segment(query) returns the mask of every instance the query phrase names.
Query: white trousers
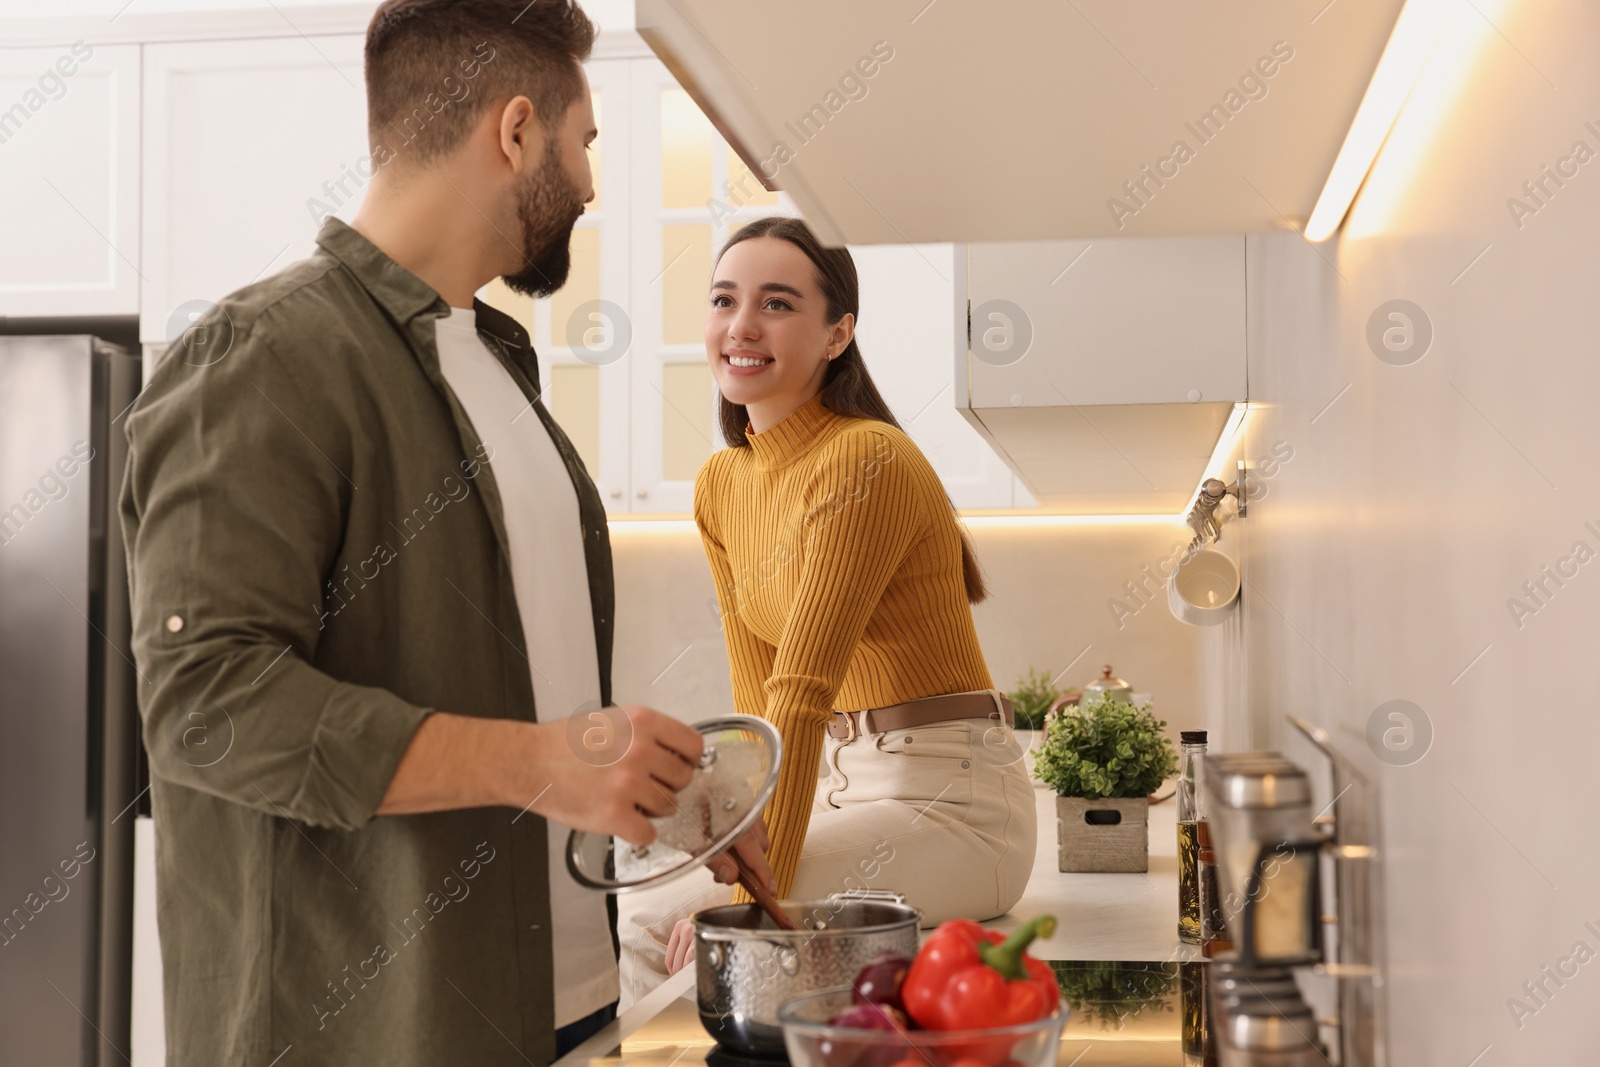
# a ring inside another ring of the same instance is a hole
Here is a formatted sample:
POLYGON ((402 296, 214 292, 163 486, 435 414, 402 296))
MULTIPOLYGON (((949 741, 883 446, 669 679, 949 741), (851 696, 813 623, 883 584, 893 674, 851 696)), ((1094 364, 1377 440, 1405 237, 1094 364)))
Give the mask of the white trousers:
MULTIPOLYGON (((874 888, 900 891, 922 914, 922 926, 932 926, 956 916, 983 921, 1006 913, 1022 896, 1033 866, 1037 842, 1035 796, 1024 765, 1022 746, 1012 732, 987 719, 959 719, 899 730, 867 733, 847 743, 828 736, 825 751, 828 775, 819 778, 806 839, 789 900, 819 900, 850 889, 874 888)), ((663 885, 619 896, 619 939, 622 947, 620 1012, 647 994, 666 978, 665 951, 674 924, 700 910, 731 902, 734 887, 718 885, 705 867, 663 885)))

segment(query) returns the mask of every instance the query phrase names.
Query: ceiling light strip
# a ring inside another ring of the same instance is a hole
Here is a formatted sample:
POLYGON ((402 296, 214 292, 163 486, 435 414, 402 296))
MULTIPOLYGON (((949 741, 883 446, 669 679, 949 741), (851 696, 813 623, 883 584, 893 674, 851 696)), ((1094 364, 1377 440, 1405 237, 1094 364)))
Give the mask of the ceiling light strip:
POLYGON ((1409 95, 1444 24, 1451 0, 1406 0, 1305 229, 1305 238, 1316 243, 1327 239, 1336 232, 1409 95))

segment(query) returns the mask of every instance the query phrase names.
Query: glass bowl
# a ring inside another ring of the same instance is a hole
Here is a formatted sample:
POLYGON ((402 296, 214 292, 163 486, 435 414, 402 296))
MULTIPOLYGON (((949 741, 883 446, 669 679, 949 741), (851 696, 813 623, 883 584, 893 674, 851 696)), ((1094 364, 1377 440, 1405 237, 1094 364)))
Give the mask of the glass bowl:
POLYGON ((816 991, 784 1002, 778 1014, 791 1067, 893 1067, 907 1060, 905 1067, 1029 1067, 1055 1067, 1061 1036, 1068 1011, 1064 1004, 1046 1018, 1024 1025, 961 1031, 885 1031, 829 1026, 827 1020, 852 1006, 852 989, 847 986, 816 991))

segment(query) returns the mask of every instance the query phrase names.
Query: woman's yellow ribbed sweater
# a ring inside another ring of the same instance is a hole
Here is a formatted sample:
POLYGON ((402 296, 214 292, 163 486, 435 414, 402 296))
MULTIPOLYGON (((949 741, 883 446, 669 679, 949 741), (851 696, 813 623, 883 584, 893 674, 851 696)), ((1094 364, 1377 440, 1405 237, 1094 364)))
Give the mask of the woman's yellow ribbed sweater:
MULTIPOLYGON (((765 815, 771 839, 769 857, 782 898, 792 887, 810 817, 827 723, 836 709, 855 712, 928 696, 990 688, 992 683, 980 649, 965 591, 959 529, 939 478, 908 436, 888 423, 839 415, 825 408, 819 395, 759 435, 747 429, 748 447, 729 447, 715 454, 698 473, 694 496, 695 516, 713 573, 729 657, 736 711, 769 719, 785 743, 780 778, 765 815)), ((735 900, 749 901, 741 887, 735 900)))

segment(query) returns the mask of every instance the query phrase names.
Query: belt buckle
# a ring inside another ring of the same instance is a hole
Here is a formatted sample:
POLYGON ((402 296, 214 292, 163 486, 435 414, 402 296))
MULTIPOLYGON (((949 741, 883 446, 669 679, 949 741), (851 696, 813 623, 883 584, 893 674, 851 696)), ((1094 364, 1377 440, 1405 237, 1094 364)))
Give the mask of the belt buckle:
POLYGON ((842 740, 842 744, 849 744, 858 738, 863 737, 871 729, 866 718, 872 709, 868 709, 857 712, 835 712, 844 717, 848 733, 842 740), (859 727, 857 716, 861 717, 859 727))

